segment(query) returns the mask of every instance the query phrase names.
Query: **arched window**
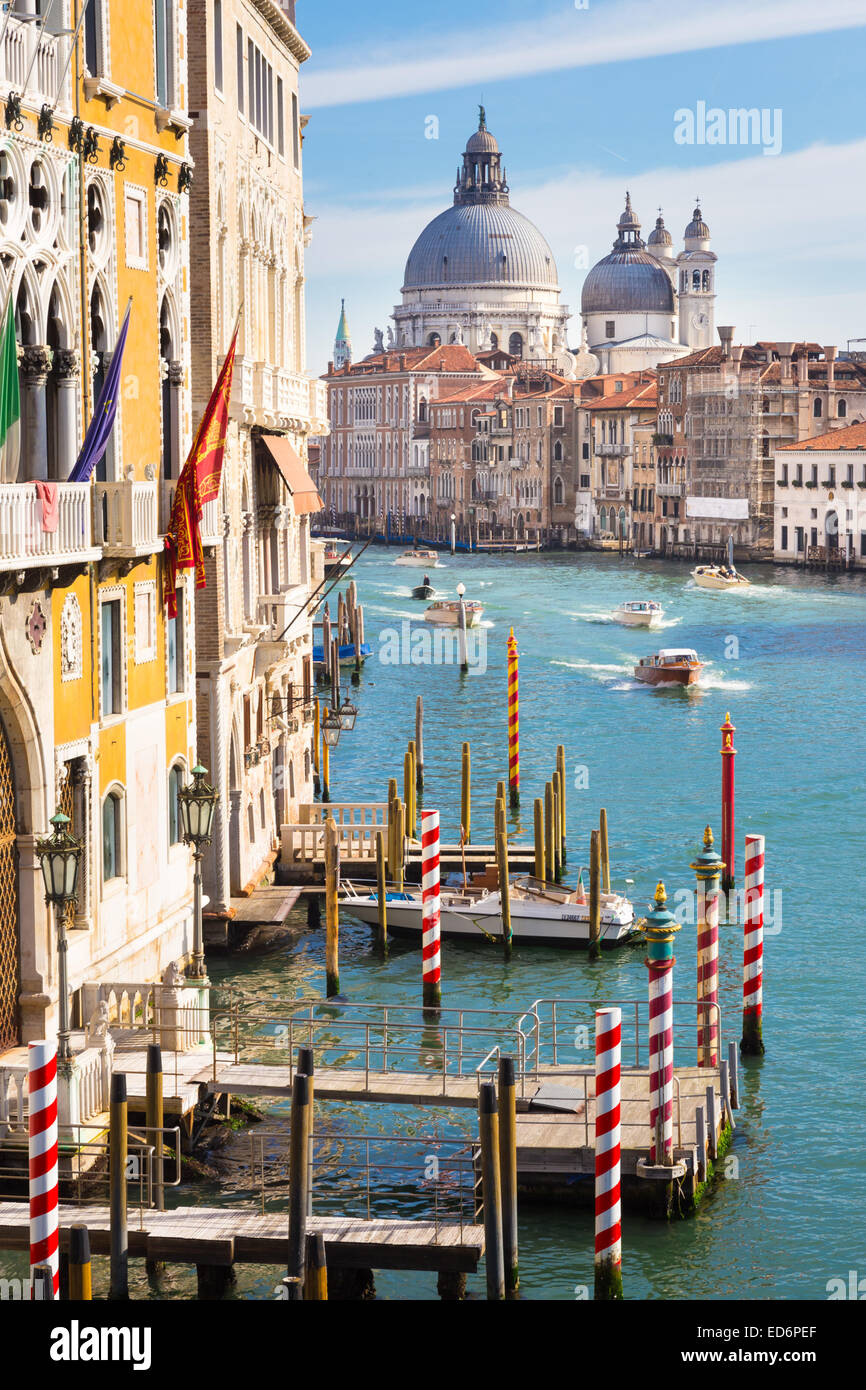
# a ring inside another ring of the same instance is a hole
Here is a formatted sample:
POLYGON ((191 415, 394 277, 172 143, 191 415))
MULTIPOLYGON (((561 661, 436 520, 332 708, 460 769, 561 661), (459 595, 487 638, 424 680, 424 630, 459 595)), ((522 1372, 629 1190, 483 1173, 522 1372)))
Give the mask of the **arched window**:
POLYGON ((693 271, 692 280, 692 286, 694 291, 700 290, 701 282, 701 272, 697 269, 693 271))
POLYGON ((499 347, 499 341, 498 336, 495 332, 491 332, 490 337, 490 346, 491 350, 497 350, 499 347))
POLYGON ((428 407, 426 398, 422 397, 419 402, 418 417, 419 422, 423 423, 427 421, 428 417, 428 407))
POLYGON ((102 816, 103 868, 103 883, 122 877, 124 873, 124 798, 122 790, 119 788, 109 791, 103 802, 102 816))
POLYGON ((554 505, 562 505, 564 500, 564 495, 563 482, 561 478, 557 477, 554 482, 554 505))
POLYGON ((816 397, 813 404, 813 416, 816 418, 821 418, 823 411, 822 399, 816 397))
POLYGON ((177 763, 170 768, 168 783, 168 813, 169 845, 172 846, 181 842, 181 824, 179 812, 178 794, 184 785, 184 768, 181 763, 177 763))
POLYGON ((428 336, 428 346, 435 348, 441 346, 441 337, 438 333, 434 332, 428 336))
POLYGON ((602 507, 600 515, 600 524, 601 532, 604 533, 607 528, 607 511, 605 507, 602 507))
POLYGON ((702 288, 705 292, 710 290, 710 271, 706 268, 702 273, 702 288))
POLYGON ((561 461, 563 456, 562 445, 561 441, 557 440, 554 445, 554 452, 553 456, 555 461, 561 461))
POLYGON ((840 399, 837 404, 837 418, 847 418, 847 403, 845 399, 840 399))
POLYGON ((514 356, 518 357, 522 357, 523 353, 523 337, 519 332, 515 332, 510 335, 509 342, 509 353, 514 356))

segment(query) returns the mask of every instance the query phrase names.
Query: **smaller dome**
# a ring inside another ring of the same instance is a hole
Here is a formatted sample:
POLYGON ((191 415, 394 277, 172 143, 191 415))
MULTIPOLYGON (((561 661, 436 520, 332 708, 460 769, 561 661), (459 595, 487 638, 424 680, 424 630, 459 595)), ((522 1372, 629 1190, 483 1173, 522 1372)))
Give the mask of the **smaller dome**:
POLYGON ((617 224, 618 230, 640 229, 641 224, 637 216, 632 207, 630 200, 630 194, 627 190, 625 208, 617 224))
POLYGON ((696 206, 693 212, 693 218, 686 228, 684 235, 686 239, 709 239, 710 235, 710 231, 707 225, 703 220, 700 207, 696 206))
POLYGON ((647 242, 648 246, 660 245, 665 246, 672 246, 672 237, 670 232, 666 228, 664 224, 663 218, 660 214, 656 221, 654 230, 650 234, 647 242))
POLYGON ((492 133, 484 127, 479 129, 467 140, 466 153, 499 153, 498 143, 492 133))

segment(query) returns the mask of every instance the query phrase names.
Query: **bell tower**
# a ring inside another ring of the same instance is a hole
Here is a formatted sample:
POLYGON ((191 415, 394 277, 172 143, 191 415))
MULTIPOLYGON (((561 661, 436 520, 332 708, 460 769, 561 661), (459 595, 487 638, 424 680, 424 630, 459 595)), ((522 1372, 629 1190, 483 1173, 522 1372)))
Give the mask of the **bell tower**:
POLYGON ((695 350, 714 345, 715 265, 717 257, 710 249, 710 233, 698 203, 684 234, 684 248, 677 258, 679 307, 679 340, 695 350))

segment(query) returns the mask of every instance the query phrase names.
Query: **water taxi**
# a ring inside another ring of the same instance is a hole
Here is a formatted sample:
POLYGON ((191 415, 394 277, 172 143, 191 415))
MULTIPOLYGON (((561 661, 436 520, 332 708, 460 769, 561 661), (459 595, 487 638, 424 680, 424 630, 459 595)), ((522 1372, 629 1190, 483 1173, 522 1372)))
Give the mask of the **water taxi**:
MULTIPOLYGON (((512 934, 514 940, 542 945, 589 946, 589 905, 582 889, 573 890, 527 876, 513 880, 509 890, 512 934)), ((469 887, 453 889, 443 886, 440 892, 440 929, 441 935, 481 940, 502 939, 501 900, 499 890, 469 887)), ((617 893, 600 893, 600 944, 607 949, 633 939, 637 930, 632 902, 617 893)), ((422 936, 422 896, 419 888, 387 893, 387 928, 397 933, 422 936)), ((378 920, 378 896, 365 887, 343 880, 342 904, 355 916, 374 926, 378 920)))
POLYGON ((664 616, 664 611, 658 603, 647 601, 628 601, 619 605, 614 611, 612 615, 615 621, 627 626, 633 627, 658 628, 664 616))
MULTIPOLYGON (((458 626, 461 604, 460 600, 451 600, 439 599, 432 603, 426 610, 424 616, 425 620, 435 625, 458 626)), ((466 629, 476 627, 480 622, 484 609, 480 602, 472 600, 462 600, 465 611, 466 629)))
POLYGON ((699 565, 691 573, 696 585, 702 588, 725 591, 750 587, 750 582, 736 570, 733 557, 733 537, 729 536, 727 549, 728 553, 726 565, 699 565))
POLYGON ((396 565, 421 567, 425 569, 439 567, 438 554, 435 550, 422 550, 412 549, 403 552, 392 562, 396 565))
POLYGON ((634 668, 634 678, 639 681, 651 685, 677 684, 686 686, 694 684, 699 678, 704 666, 693 649, 681 648, 661 649, 651 656, 642 659, 634 668))
POLYGON ((324 573, 327 578, 334 578, 345 572, 352 565, 351 546, 350 541, 344 549, 340 549, 332 543, 326 544, 323 557, 324 567, 324 573))

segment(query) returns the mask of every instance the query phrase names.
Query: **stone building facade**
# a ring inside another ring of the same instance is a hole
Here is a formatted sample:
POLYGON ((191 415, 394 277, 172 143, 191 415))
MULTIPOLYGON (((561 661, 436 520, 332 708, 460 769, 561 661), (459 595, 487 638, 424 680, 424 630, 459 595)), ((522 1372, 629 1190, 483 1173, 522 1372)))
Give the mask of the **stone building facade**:
POLYGON ((304 257, 311 233, 302 198, 302 118, 298 98, 298 69, 311 53, 286 10, 263 0, 190 0, 190 102, 196 178, 191 197, 193 280, 192 397, 196 417, 204 409, 238 321, 238 339, 218 513, 220 534, 206 553, 207 586, 196 601, 198 752, 220 794, 212 851, 203 863, 211 916, 229 917, 232 898, 251 891, 268 873, 278 851, 280 825, 292 819, 298 802, 312 800, 311 731, 312 648, 310 519, 322 506, 306 469, 309 437, 327 433, 326 389, 305 373, 304 257))

